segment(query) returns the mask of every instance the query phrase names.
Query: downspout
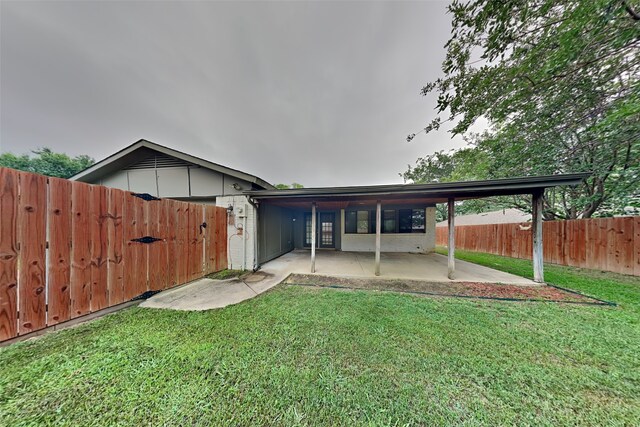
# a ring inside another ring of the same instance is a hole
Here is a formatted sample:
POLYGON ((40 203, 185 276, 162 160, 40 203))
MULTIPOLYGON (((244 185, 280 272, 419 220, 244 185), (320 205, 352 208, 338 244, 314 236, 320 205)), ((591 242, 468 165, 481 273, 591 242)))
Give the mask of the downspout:
POLYGON ((253 271, 257 271, 259 267, 258 260, 258 249, 259 223, 258 219, 259 211, 258 206, 252 198, 248 197, 247 199, 250 205, 255 209, 254 222, 254 237, 253 241, 254 247, 253 271))
POLYGON ((247 221, 248 209, 247 205, 245 204, 244 210, 245 209, 243 217, 243 224, 242 239, 243 245, 242 243, 243 259, 242 270, 246 270, 246 242, 247 234, 246 236, 247 231, 246 226, 247 221))

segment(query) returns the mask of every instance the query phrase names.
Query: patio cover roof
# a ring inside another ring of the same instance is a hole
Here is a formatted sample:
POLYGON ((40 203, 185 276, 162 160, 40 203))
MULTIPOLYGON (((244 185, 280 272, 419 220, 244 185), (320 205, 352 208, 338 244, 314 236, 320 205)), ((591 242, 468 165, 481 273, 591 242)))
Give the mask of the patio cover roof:
POLYGON ((430 204, 447 202, 451 198, 459 200, 506 195, 530 194, 555 186, 580 184, 591 173, 574 173, 545 176, 538 176, 488 180, 421 184, 403 184, 363 186, 307 188, 280 190, 256 190, 243 192, 253 199, 283 206, 307 206, 312 202, 324 203, 339 206, 346 206, 350 201, 371 202, 378 200, 399 204, 416 203, 430 204))

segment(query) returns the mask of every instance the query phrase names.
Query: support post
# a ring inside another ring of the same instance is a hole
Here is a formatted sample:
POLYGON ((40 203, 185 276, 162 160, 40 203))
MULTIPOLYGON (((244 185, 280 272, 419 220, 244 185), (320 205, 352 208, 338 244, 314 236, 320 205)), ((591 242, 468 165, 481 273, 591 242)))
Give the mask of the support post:
POLYGON ((544 283, 543 260, 543 228, 542 221, 543 201, 544 191, 543 190, 532 193, 532 222, 533 246, 532 250, 534 281, 540 283, 544 283))
POLYGON ((455 220, 454 222, 455 210, 454 199, 449 197, 448 202, 448 278, 453 280, 455 276, 455 220))
POLYGON ((375 261, 375 275, 378 276, 380 275, 380 261, 381 239, 381 202, 382 201, 378 200, 376 210, 376 226, 375 261))
POLYGON ((315 273, 315 267, 316 245, 316 204, 314 201, 312 204, 312 224, 311 229, 312 227, 311 234, 312 232, 311 239, 311 273, 315 273))

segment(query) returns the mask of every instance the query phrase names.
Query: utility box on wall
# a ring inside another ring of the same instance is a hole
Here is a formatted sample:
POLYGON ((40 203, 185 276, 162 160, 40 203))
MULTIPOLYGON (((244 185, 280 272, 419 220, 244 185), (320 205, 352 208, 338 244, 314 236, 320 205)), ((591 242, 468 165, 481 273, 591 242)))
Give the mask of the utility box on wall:
POLYGON ((217 197, 216 202, 217 206, 224 207, 228 209, 227 250, 229 257, 229 269, 244 270, 253 270, 257 268, 257 242, 255 238, 257 227, 257 213, 255 208, 250 202, 247 196, 239 195, 233 196, 221 196, 217 197))

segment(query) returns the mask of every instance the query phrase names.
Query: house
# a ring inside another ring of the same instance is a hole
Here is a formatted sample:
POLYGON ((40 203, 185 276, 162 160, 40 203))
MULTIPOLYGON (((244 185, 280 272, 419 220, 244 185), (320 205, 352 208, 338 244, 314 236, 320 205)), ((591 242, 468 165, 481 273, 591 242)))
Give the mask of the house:
MULTIPOLYGON (((132 145, 99 162, 71 179, 169 198, 215 204, 227 208, 229 269, 257 269, 262 264, 295 249, 310 249, 310 271, 315 272, 315 254, 318 250, 375 252, 375 272, 380 273, 380 252, 433 252, 435 248, 435 204, 448 203, 450 231, 454 229, 455 201, 503 195, 532 194, 534 262, 535 281, 542 281, 542 199, 544 189, 561 185, 577 185, 590 174, 585 173, 479 181, 415 184, 310 188, 279 190, 258 177, 217 164, 141 139, 132 145)), ((454 234, 449 233, 449 278, 455 275, 454 234)))
POLYGON ((142 139, 98 162, 69 179, 131 191, 137 193, 147 193, 155 197, 214 204, 217 197, 241 193, 246 190, 275 189, 272 185, 253 175, 218 164, 142 139))
MULTIPOLYGON (((456 216, 456 226, 467 225, 496 224, 512 223, 531 222, 531 215, 518 209, 511 208, 494 211, 456 216)), ((436 227, 447 227, 447 220, 436 223, 436 227)))

